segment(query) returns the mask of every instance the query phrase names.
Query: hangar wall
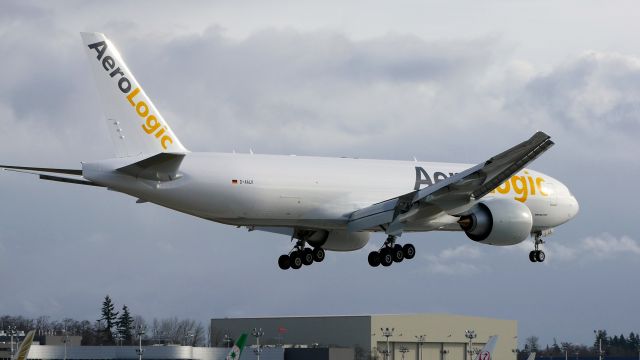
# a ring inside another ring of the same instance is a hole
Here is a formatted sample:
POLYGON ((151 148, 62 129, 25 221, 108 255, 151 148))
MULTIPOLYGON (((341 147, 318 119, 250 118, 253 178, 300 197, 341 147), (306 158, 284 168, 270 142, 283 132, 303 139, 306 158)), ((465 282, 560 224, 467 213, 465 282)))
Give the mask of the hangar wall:
MULTIPOLYGON (((465 336, 465 330, 473 329, 478 337, 473 341, 472 350, 480 350, 491 335, 499 335, 494 357, 500 360, 515 360, 516 354, 511 350, 517 348, 517 321, 444 314, 408 314, 404 315, 323 316, 269 317, 211 319, 211 328, 212 344, 217 346, 225 334, 235 338, 242 332, 250 333, 253 328, 263 328, 264 334, 260 344, 267 345, 352 347, 356 349, 357 358, 376 357, 383 360, 387 344, 381 328, 394 328, 393 335, 389 339, 390 360, 410 360, 468 360, 468 340, 465 336), (420 348, 416 336, 426 335, 422 350, 422 358, 420 359, 420 348)), ((255 344, 255 338, 250 337, 249 344, 255 344)))

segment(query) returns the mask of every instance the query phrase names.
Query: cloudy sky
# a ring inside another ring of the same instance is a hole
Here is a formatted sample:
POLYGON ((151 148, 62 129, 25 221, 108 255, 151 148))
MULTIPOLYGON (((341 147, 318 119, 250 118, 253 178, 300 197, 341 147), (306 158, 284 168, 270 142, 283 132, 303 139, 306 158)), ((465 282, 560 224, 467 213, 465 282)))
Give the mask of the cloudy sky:
POLYGON ((595 328, 618 334, 638 330, 640 232, 637 227, 637 189, 640 124, 640 27, 638 2, 572 1, 418 1, 333 1, 133 2, 127 1, 1 2, 0 10, 0 163, 79 168, 79 161, 111 157, 112 151, 95 86, 80 42, 79 31, 107 32, 183 143, 192 150, 335 156, 477 163, 544 129, 558 144, 532 165, 566 183, 581 203, 580 215, 548 238, 546 263, 533 265, 526 259, 532 243, 506 249, 475 244, 462 234, 427 233, 402 236, 417 246, 417 259, 382 270, 368 267, 366 253, 383 242, 380 234, 365 249, 351 253, 329 253, 325 262, 297 271, 279 271, 275 260, 292 246, 286 237, 237 229, 183 215, 106 190, 38 181, 34 176, 0 173, 0 314, 96 319, 104 294, 147 318, 173 316, 207 319, 228 316, 440 312, 517 319, 521 338, 537 334, 543 343, 562 341, 591 343, 595 328))

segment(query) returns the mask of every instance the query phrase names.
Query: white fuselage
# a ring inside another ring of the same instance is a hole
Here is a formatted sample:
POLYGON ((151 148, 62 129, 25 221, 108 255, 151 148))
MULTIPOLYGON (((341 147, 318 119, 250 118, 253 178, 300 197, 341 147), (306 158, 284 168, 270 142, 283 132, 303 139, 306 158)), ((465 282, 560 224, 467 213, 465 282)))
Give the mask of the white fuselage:
MULTIPOLYGON (((414 190, 419 179, 421 188, 446 176, 463 171, 472 165, 463 164, 294 156, 212 153, 188 153, 183 159, 177 180, 162 182, 138 179, 114 170, 131 162, 130 157, 83 164, 83 176, 89 180, 135 197, 192 215, 227 224, 250 226, 274 226, 329 229, 345 229, 349 215, 354 211, 414 190)), ((533 231, 555 227, 571 219, 578 211, 578 203, 563 183, 541 173, 526 168, 486 197, 499 196, 521 201, 528 206, 533 217, 533 231)), ((459 230, 454 215, 443 213, 427 222, 415 221, 407 225, 406 231, 459 230)))

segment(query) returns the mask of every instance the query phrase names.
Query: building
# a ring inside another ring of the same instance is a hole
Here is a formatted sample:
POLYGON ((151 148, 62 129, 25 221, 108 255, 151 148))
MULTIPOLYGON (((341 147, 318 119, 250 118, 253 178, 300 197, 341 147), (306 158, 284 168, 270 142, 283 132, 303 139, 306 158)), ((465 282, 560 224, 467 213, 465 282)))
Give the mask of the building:
MULTIPOLYGON (((28 355, 27 359, 40 360, 138 360, 137 346, 67 346, 66 351, 64 346, 40 345, 32 345, 28 355)), ((143 346, 144 351, 142 359, 145 360, 224 360, 229 352, 229 348, 215 348, 184 346, 143 346)), ((282 360, 284 357, 284 349, 264 349, 261 360, 282 360)), ((253 355, 251 348, 245 348, 242 359, 251 359, 253 355)))
POLYGON ((469 350, 477 352, 492 335, 500 335, 494 354, 494 359, 503 360, 515 360, 517 344, 517 321, 443 314, 413 314, 409 315, 318 316, 235 318, 211 319, 211 342, 215 345, 227 336, 233 338, 244 332, 250 333, 253 328, 262 328, 264 334, 260 341, 261 345, 293 347, 340 347, 355 348, 356 359, 383 358, 389 341, 389 360, 469 360, 469 350), (473 329, 477 336, 469 347, 469 339, 465 337, 465 330, 473 329), (421 334, 424 341, 420 343, 421 334))

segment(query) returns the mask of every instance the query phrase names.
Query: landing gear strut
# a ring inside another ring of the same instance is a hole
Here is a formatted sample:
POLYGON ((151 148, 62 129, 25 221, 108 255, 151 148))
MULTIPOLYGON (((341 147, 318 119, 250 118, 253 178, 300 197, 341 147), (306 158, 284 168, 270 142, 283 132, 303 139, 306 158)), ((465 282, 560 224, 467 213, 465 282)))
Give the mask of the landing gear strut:
POLYGON ((284 254, 279 257, 278 262, 279 267, 283 270, 292 269, 300 269, 303 265, 308 266, 316 262, 322 262, 325 257, 325 251, 321 247, 311 248, 306 247, 306 241, 302 240, 298 240, 295 246, 288 254, 284 254))
POLYGON ((542 250, 538 250, 540 245, 546 243, 542 239, 542 232, 537 232, 535 233, 534 242, 534 250, 529 253, 529 260, 532 262, 543 262, 545 259, 545 254, 542 250))
POLYGON ((390 234, 379 251, 373 251, 368 254, 368 262, 370 266, 375 267, 380 265, 387 267, 396 262, 401 262, 405 259, 412 259, 415 255, 415 247, 411 244, 406 244, 403 246, 399 244, 396 244, 397 237, 390 234))

